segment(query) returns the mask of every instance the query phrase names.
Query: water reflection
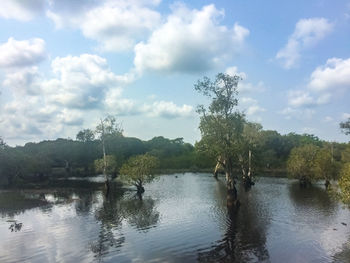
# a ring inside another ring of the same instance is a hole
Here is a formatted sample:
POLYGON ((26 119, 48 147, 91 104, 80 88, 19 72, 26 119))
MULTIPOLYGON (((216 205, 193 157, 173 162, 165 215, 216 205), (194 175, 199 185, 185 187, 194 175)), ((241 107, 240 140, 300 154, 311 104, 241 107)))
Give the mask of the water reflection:
POLYGON ((123 214, 126 219, 131 226, 135 226, 139 231, 146 232, 148 231, 148 229, 156 225, 159 219, 159 213, 156 209, 156 202, 150 197, 145 198, 141 199, 135 196, 134 198, 122 201, 123 214))
POLYGON ((23 213, 27 210, 37 207, 41 207, 49 205, 49 204, 45 199, 41 193, 28 193, 20 191, 6 191, 4 192, 0 192, 0 214, 1 218, 8 217, 12 218, 19 214, 23 213))
POLYGON ((100 189, 93 188, 79 189, 61 189, 14 191, 0 192, 0 262, 90 262, 94 261, 113 262, 280 262, 332 262, 345 262, 349 256, 350 214, 348 210, 342 209, 336 201, 331 199, 323 188, 318 186, 308 189, 300 189, 298 184, 291 184, 287 179, 266 178, 259 181, 250 191, 246 192, 243 187, 238 188, 241 205, 238 211, 228 210, 226 205, 227 191, 224 180, 215 181, 211 176, 191 174, 172 176, 165 176, 147 186, 146 194, 142 201, 130 191, 124 191, 119 187, 112 188, 110 194, 107 198, 100 189))
POLYGON ((325 219, 331 220, 334 215, 337 207, 337 201, 333 199, 324 187, 314 186, 310 186, 306 188, 300 187, 299 183, 293 183, 288 186, 290 200, 294 203, 295 212, 298 215, 303 215, 308 214, 310 219, 314 220, 321 217, 323 221, 325 219))
POLYGON ((267 214, 269 209, 260 201, 260 208, 257 204, 256 196, 253 192, 245 190, 243 185, 239 187, 241 205, 237 210, 226 206, 226 191, 224 184, 219 180, 214 190, 214 194, 217 204, 221 211, 218 212, 222 215, 225 215, 224 223, 225 221, 226 229, 223 238, 215 243, 209 250, 199 251, 198 256, 198 262, 261 262, 268 261, 269 255, 266 245, 266 230, 269 224, 267 214))

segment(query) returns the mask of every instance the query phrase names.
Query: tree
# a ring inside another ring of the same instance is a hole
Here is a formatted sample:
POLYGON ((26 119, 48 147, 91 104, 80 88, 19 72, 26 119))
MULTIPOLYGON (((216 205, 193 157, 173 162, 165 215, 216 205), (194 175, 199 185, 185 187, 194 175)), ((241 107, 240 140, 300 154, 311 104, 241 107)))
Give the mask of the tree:
POLYGON ((340 123, 340 127, 343 132, 347 135, 350 135, 350 118, 347 119, 349 120, 340 123))
POLYGON ((86 142, 90 142, 94 140, 95 136, 93 131, 89 129, 86 129, 79 131, 77 135, 76 134, 76 139, 77 141, 86 142))
POLYGON ((103 157, 103 173, 105 177, 107 191, 107 195, 108 195, 109 189, 109 185, 107 173, 107 169, 106 148, 106 139, 110 136, 122 136, 122 131, 121 124, 117 122, 115 117, 110 115, 109 115, 104 119, 100 119, 100 123, 96 128, 95 133, 99 135, 99 139, 100 139, 102 143, 103 157))
POLYGON ((231 76, 220 72, 212 82, 207 76, 195 84, 195 90, 212 100, 207 110, 203 105, 198 106, 197 111, 201 116, 199 128, 201 132, 202 138, 198 146, 203 151, 208 153, 218 161, 225 171, 227 184, 229 193, 235 204, 237 200, 237 192, 233 172, 234 163, 237 161, 237 153, 239 150, 242 139, 245 119, 243 114, 236 109, 238 103, 237 96, 237 87, 238 83, 241 78, 238 76, 231 76))
POLYGON ((305 186, 310 185, 313 180, 317 179, 321 176, 314 173, 314 164, 317 154, 320 148, 312 144, 308 144, 303 146, 293 148, 291 152, 290 156, 287 162, 287 167, 288 175, 293 178, 299 179, 301 186, 305 186))
POLYGON ((238 158, 240 165, 242 173, 244 185, 245 185, 246 189, 250 188, 254 183, 252 181, 252 152, 255 152, 259 143, 261 137, 261 133, 262 127, 260 124, 247 122, 244 126, 243 134, 240 148, 238 158))
POLYGON ((349 204, 350 206, 350 163, 346 163, 343 167, 341 171, 341 176, 339 181, 340 195, 343 202, 349 204))
POLYGON ((326 188, 330 185, 330 180, 335 179, 337 172, 337 167, 336 163, 333 158, 331 152, 327 149, 323 148, 323 149, 318 150, 315 157, 312 170, 313 170, 314 176, 315 177, 324 179, 326 188))
POLYGON ((155 177, 154 172, 158 165, 158 159, 155 157, 148 154, 143 154, 145 155, 140 155, 132 157, 125 163, 123 165, 120 171, 120 179, 128 183, 129 184, 134 185, 137 189, 137 194, 142 194, 144 191, 144 186, 143 188, 144 183, 151 182, 155 177))
MULTIPOLYGON (((112 155, 106 155, 106 167, 105 171, 107 175, 110 175, 115 176, 117 173, 118 167, 118 163, 116 158, 112 155)), ((104 159, 98 159, 94 161, 95 171, 99 173, 103 173, 104 171, 104 159)))

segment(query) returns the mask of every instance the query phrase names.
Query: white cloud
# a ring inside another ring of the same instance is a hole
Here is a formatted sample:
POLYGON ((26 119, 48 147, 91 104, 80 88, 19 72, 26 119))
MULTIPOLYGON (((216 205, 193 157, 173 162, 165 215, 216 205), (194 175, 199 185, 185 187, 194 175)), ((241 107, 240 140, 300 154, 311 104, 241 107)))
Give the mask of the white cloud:
POLYGON ((242 72, 239 72, 237 67, 233 66, 232 67, 228 67, 225 71, 225 73, 231 76, 239 76, 243 79, 246 79, 247 77, 246 73, 242 72))
POLYGON ((300 90, 293 90, 289 92, 288 97, 288 105, 292 107, 310 107, 329 103, 335 95, 339 93, 341 94, 345 92, 350 89, 350 59, 331 58, 327 60, 326 64, 318 67, 311 73, 310 79, 308 83, 304 89, 300 90))
POLYGON ((348 120, 346 119, 350 118, 350 113, 343 113, 341 117, 343 120, 348 120))
POLYGON ((138 72, 142 72, 147 70, 179 72, 191 72, 209 70, 221 64, 242 48, 245 39, 249 34, 249 30, 237 24, 237 23, 231 28, 219 24, 219 20, 224 16, 224 12, 218 9, 213 5, 204 6, 201 10, 190 10, 183 5, 175 5, 171 14, 167 18, 166 22, 153 32, 149 39, 145 42, 138 43, 135 47, 135 56, 134 61, 135 67, 138 72))
POLYGON ((18 20, 25 21, 31 20, 34 16, 39 14, 43 12, 46 5, 46 0, 2 0, 0 4, 0 17, 2 17, 6 19, 14 19, 18 20))
POLYGON ((11 90, 15 93, 20 96, 27 95, 33 95, 38 94, 42 91, 41 90, 40 84, 41 78, 38 72, 38 68, 36 67, 27 67, 16 71, 7 73, 3 82, 3 86, 6 87, 11 90))
POLYGON ((304 91, 300 90, 292 90, 294 91, 290 91, 288 95, 288 104, 293 107, 310 106, 314 105, 316 104, 315 99, 311 96, 309 92, 304 91))
POLYGON ((307 120, 312 119, 312 118, 316 112, 314 111, 316 110, 305 108, 306 109, 300 108, 286 107, 286 108, 279 112, 281 114, 285 116, 285 118, 289 120, 290 119, 307 120))
POLYGON ((158 1, 102 1, 98 2, 94 1, 89 1, 82 6, 78 6, 74 3, 67 2, 58 6, 58 4, 52 5, 51 9, 47 11, 47 16, 55 22, 57 28, 67 27, 71 27, 80 29, 85 37, 98 41, 101 49, 108 51, 119 51, 132 49, 136 42, 144 38, 160 23, 161 17, 159 13, 152 9, 153 6, 158 4, 158 1), (72 8, 64 8, 68 6, 72 6, 72 8))
POLYGON ((240 76, 242 79, 239 81, 237 89, 240 95, 241 94, 242 94, 254 92, 263 92, 265 89, 265 84, 261 81, 255 85, 249 82, 247 82, 247 78, 248 78, 247 74, 243 72, 239 72, 237 67, 233 66, 232 67, 228 67, 225 71, 225 73, 231 76, 240 76))
POLYGON ((178 106, 174 102, 164 101, 158 101, 148 104, 144 104, 122 97, 124 86, 133 81, 133 75, 116 75, 109 69, 106 59, 96 55, 83 54, 79 56, 56 57, 52 62, 51 67, 54 77, 47 79, 40 75, 36 67, 28 67, 15 72, 8 72, 5 77, 4 86, 10 91, 12 100, 0 105, 1 116, 7 116, 0 120, 0 133, 8 139, 39 140, 43 138, 53 138, 69 136, 87 123, 92 123, 97 118, 106 114, 106 112, 116 114, 120 116, 140 115, 170 119, 175 118, 192 116, 194 107, 187 105, 178 106))
POLYGON ((239 100, 246 113, 249 116, 255 116, 260 113, 266 111, 266 109, 258 105, 258 101, 252 98, 248 97, 243 97, 239 100))
POLYGON ((304 49, 309 48, 313 46, 331 32, 334 25, 324 18, 311 18, 309 19, 301 19, 296 23, 295 29, 293 33, 290 37, 285 47, 278 51, 276 55, 276 59, 281 60, 283 65, 287 70, 297 65, 301 57, 301 53, 304 49))
POLYGON ((100 57, 96 55, 84 54, 77 57, 69 56, 62 58, 56 58, 52 63, 52 69, 57 77, 48 80, 43 83, 43 89, 53 103, 57 103, 65 107, 85 109, 99 108, 104 99, 106 91, 112 89, 119 89, 121 85, 128 83, 128 77, 115 75, 108 67, 106 59, 100 57))
POLYGON ((0 67, 5 68, 14 68, 30 66, 34 65, 40 62, 46 58, 45 41, 39 38, 35 38, 27 40, 18 41, 13 38, 9 38, 7 42, 1 45, 0 46, 0 67))
POLYGON ((326 64, 317 68, 312 72, 308 86, 309 89, 317 92, 328 91, 333 92, 338 89, 350 89, 350 58, 346 59, 332 58, 327 60, 326 64))
POLYGON ((150 116, 155 117, 161 117, 169 119, 180 117, 188 117, 192 115, 193 113, 193 107, 185 104, 181 106, 177 106, 175 103, 166 101, 157 101, 151 104, 146 104, 144 105, 142 110, 150 116))
POLYGON ((327 116, 324 118, 324 122, 332 122, 334 120, 333 117, 329 116, 327 116))

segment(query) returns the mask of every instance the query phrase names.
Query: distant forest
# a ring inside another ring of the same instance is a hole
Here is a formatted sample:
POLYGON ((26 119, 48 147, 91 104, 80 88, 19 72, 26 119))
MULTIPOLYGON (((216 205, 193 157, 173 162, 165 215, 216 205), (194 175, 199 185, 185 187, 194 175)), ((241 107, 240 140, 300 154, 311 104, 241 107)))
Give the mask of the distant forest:
MULTIPOLYGON (((99 163, 103 156, 101 138, 95 138, 93 131, 87 129, 78 133, 75 140, 59 138, 53 141, 44 141, 37 143, 28 143, 23 146, 9 147, 4 141, 0 139, 0 187, 24 186, 29 182, 38 182, 48 178, 78 176, 93 176, 102 173, 99 163)), ((135 138, 123 136, 122 132, 111 133, 105 137, 105 144, 108 163, 108 173, 113 176, 117 176, 121 167, 130 157, 147 153, 159 159, 158 173, 183 172, 187 171, 196 172, 213 172, 217 160, 201 151, 198 142, 194 145, 184 142, 182 138, 168 139, 161 136, 145 141, 135 138)), ((310 144, 329 150, 335 162, 340 162, 342 154, 349 144, 324 141, 313 135, 290 133, 286 135, 282 135, 275 131, 269 130, 259 130, 259 139, 252 156, 252 165, 255 176, 267 174, 286 176, 287 160, 293 148, 310 144)), ((235 170, 239 170, 238 163, 235 170)))

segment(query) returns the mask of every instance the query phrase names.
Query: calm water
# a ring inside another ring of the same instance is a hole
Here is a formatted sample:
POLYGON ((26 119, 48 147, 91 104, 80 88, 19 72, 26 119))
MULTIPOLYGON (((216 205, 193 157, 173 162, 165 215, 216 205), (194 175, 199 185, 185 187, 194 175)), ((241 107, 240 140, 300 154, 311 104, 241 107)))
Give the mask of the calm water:
POLYGON ((173 262, 350 262, 350 211, 329 198, 321 185, 308 189, 302 189, 294 182, 284 179, 260 178, 250 192, 239 191, 242 205, 237 213, 228 213, 226 206, 226 191, 223 181, 216 181, 207 174, 181 174, 162 176, 147 186, 142 201, 136 198, 131 191, 123 192, 115 188, 113 194, 106 200, 100 190, 87 189, 83 190, 10 191, 0 192, 0 262, 173 262))

